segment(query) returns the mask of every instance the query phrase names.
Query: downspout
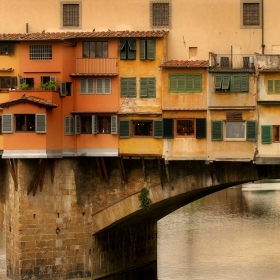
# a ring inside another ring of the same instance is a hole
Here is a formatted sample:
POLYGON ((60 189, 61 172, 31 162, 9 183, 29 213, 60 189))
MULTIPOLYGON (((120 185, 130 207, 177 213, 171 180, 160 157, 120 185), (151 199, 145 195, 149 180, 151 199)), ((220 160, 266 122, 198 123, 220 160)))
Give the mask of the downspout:
POLYGON ((262 13, 261 15, 262 19, 261 17, 262 23, 262 44, 261 46, 262 50, 262 54, 264 54, 264 50, 265 46, 264 43, 264 0, 262 0, 261 5, 263 6, 261 7, 262 13))

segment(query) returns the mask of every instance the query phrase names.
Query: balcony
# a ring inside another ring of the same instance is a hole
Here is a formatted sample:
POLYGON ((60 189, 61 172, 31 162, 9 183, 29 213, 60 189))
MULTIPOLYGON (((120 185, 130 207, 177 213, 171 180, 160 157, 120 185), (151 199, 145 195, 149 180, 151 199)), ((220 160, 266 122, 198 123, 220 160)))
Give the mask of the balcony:
POLYGON ((240 72, 240 69, 244 70, 248 68, 249 72, 254 71, 254 55, 250 54, 221 54, 209 53, 209 62, 210 66, 214 71, 214 69, 219 70, 217 69, 226 70, 230 70, 234 71, 234 69, 238 69, 240 72))
POLYGON ((274 70, 280 70, 280 56, 276 54, 255 54, 255 63, 258 70, 260 71, 265 70, 263 71, 274 70))
POLYGON ((117 58, 77 58, 76 61, 76 73, 73 73, 72 76, 92 75, 107 76, 114 76, 118 75, 118 67, 117 58))

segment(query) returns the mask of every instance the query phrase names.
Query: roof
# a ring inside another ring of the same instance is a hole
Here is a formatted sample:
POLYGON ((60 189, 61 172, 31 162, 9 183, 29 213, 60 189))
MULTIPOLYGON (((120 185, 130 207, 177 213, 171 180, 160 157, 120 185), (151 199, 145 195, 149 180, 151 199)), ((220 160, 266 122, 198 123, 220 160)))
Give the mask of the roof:
POLYGON ((16 104, 25 103, 33 104, 39 106, 39 107, 54 108, 58 107, 58 105, 53 103, 49 100, 32 96, 25 96, 25 93, 21 98, 12 100, 11 101, 5 102, 0 104, 0 107, 8 107, 16 104))
POLYGON ((155 30, 153 31, 112 31, 90 32, 53 32, 31 33, 4 33, 0 34, 0 41, 32 41, 53 40, 63 40, 72 39, 95 38, 160 38, 164 36, 169 31, 159 30, 155 30))
POLYGON ((188 67, 186 68, 197 67, 209 67, 209 60, 194 60, 196 61, 190 60, 169 60, 171 61, 166 61, 161 64, 160 66, 164 68, 181 68, 188 67))

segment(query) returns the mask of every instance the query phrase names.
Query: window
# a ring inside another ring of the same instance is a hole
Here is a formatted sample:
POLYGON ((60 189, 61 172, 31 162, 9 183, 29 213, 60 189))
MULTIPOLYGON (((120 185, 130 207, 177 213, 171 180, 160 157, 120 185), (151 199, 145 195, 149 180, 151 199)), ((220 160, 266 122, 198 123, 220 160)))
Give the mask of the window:
POLYGON ((272 143, 272 126, 270 125, 262 125, 261 128, 261 142, 264 144, 268 144, 272 143))
POLYGON ((63 10, 63 27, 78 27, 80 19, 78 18, 80 17, 79 10, 79 4, 62 4, 63 10))
POLYGON ((250 25, 248 26, 254 25, 252 26, 259 25, 260 25, 260 12, 259 3, 244 3, 243 6, 243 23, 245 26, 250 25))
POLYGON ((268 80, 267 87, 267 92, 270 93, 280 93, 280 80, 278 79, 274 80, 268 80))
POLYGON ((93 115, 89 116, 75 116, 75 134, 117 134, 117 116, 98 116, 93 115))
POLYGON ((14 54, 14 44, 2 44, 1 42, 0 47, 0 55, 10 55, 14 54))
POLYGON ((170 75, 169 76, 169 92, 202 92, 202 75, 200 74, 181 74, 175 75, 177 74, 172 74, 170 75))
POLYGON ((70 116, 65 116, 64 119, 65 135, 74 135, 74 117, 70 116))
POLYGON ((83 78, 81 79, 80 80, 80 94, 93 94, 94 92, 94 79, 90 78, 86 79, 88 78, 83 78))
POLYGON ((215 120, 217 121, 212 121, 212 141, 233 140, 256 141, 257 137, 257 130, 256 121, 252 120, 242 121, 225 121, 215 120), (222 134, 225 129, 225 135, 222 134))
POLYGON ((262 26, 262 1, 260 0, 240 0, 240 27, 243 28, 261 28, 262 26))
POLYGON ((240 92, 238 93, 245 92, 249 92, 249 75, 245 74, 239 74, 237 75, 215 75, 215 92, 240 92))
POLYGON ((195 135, 195 120, 193 119, 186 119, 182 120, 176 120, 176 136, 179 137, 181 136, 186 137, 194 137, 195 135))
POLYGON ((154 40, 140 40, 140 59, 143 60, 154 60, 155 58, 155 53, 156 41, 154 40))
POLYGON ((2 117, 0 115, 0 134, 2 134, 2 117))
POLYGON ((51 60, 52 58, 52 45, 30 45, 29 48, 29 59, 32 60, 51 60))
POLYGON ((152 137, 153 131, 153 122, 151 121, 133 121, 133 136, 137 137, 140 136, 142 137, 147 136, 152 137))
POLYGON ((280 125, 274 125, 273 128, 273 142, 275 142, 279 143, 280 141, 280 125))
POLYGON ((20 77, 20 89, 34 89, 34 78, 26 78, 20 77))
POLYGON ((171 5, 170 1, 151 1, 150 7, 151 11, 151 27, 157 28, 162 27, 171 27, 171 5))
POLYGON ((60 85, 60 96, 71 96, 72 90, 72 83, 70 82, 61 82, 60 85))
POLYGON ((120 44, 118 48, 118 49, 120 52, 120 59, 123 60, 135 60, 136 58, 136 40, 132 39, 128 40, 120 40, 120 44))
POLYGON ((41 76, 41 88, 45 90, 56 90, 56 76, 41 76))
POLYGON ((121 89, 121 97, 131 98, 135 98, 136 96, 136 78, 134 77, 130 78, 122 78, 120 79, 121 89))
POLYGON ((12 77, 6 76, 8 77, 3 76, 1 77, 0 78, 0 89, 3 90, 7 90, 11 88, 11 89, 15 89, 17 85, 17 77, 12 77))
POLYGON ((35 132, 35 114, 26 114, 28 115, 20 114, 16 114, 15 117, 15 127, 16 132, 35 132))
POLYGON ((108 42, 83 42, 83 58, 108 58, 108 42))
POLYGON ((111 94, 111 79, 109 78, 97 78, 96 81, 96 93, 99 94, 111 94))
POLYGON ((140 78, 140 97, 143 98, 155 98, 156 96, 156 79, 154 78, 140 78))

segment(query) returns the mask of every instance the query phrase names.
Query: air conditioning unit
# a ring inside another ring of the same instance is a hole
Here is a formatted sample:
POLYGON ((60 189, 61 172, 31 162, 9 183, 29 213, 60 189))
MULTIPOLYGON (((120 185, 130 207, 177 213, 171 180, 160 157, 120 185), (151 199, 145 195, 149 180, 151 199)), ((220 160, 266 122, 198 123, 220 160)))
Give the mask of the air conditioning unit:
POLYGON ((229 57, 220 57, 220 64, 221 68, 228 68, 229 66, 229 57))

